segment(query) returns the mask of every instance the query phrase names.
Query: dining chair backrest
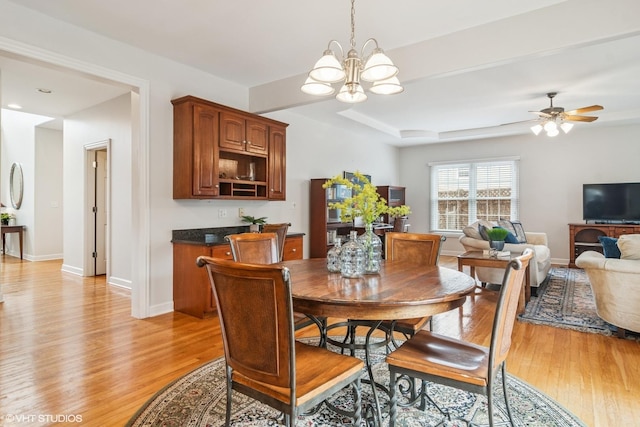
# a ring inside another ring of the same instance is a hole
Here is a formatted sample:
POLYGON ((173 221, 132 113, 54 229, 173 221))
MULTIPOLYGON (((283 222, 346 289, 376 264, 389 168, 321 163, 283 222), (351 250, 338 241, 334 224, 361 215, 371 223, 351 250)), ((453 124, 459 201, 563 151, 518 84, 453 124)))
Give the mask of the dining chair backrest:
POLYGON ((284 247, 286 236, 288 231, 289 223, 279 223, 275 224, 264 224, 262 227, 262 233, 268 233, 272 232, 277 234, 277 243, 279 254, 279 261, 283 261, 284 247))
POLYGON ((231 426, 233 397, 232 389, 257 400, 283 413, 285 426, 295 425, 298 415, 308 413, 334 394, 350 385, 353 389, 353 412, 341 410, 341 416, 353 416, 353 425, 361 425, 361 405, 360 378, 364 365, 361 359, 336 353, 320 346, 302 343, 295 340, 290 272, 287 267, 277 264, 249 264, 224 259, 201 256, 196 259, 199 267, 206 266, 216 305, 225 355, 226 397, 225 427, 231 426))
POLYGON ((274 233, 242 233, 229 235, 225 237, 230 243, 233 260, 239 262, 254 264, 272 264, 280 261, 277 243, 277 235, 274 233))
POLYGON ((238 263, 233 261, 204 257, 200 257, 198 261, 199 265, 206 265, 217 306, 227 364, 237 373, 264 383, 295 390, 294 328, 293 323, 291 288, 288 268, 280 266, 238 263), (258 331, 255 325, 260 325, 258 331))
POLYGON ((387 232, 385 235, 385 259, 392 260, 401 260, 422 265, 437 265, 442 244, 446 237, 438 234, 409 233, 397 232, 387 232))
POLYGON ((525 274, 530 261, 533 256, 533 251, 529 248, 524 251, 522 255, 512 260, 506 269, 500 292, 493 324, 489 358, 490 367, 492 371, 498 368, 501 363, 505 361, 511 346, 513 329, 518 310, 518 305, 525 279, 525 274))

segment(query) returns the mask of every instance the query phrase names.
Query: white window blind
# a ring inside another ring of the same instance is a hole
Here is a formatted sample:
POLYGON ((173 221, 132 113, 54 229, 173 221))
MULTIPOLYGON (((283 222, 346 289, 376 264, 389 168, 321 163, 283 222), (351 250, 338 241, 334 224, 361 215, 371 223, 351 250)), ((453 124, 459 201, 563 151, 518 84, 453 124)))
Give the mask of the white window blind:
POLYGON ((438 231, 459 231, 467 225, 479 219, 484 219, 495 222, 499 219, 517 219, 519 203, 518 192, 518 160, 510 159, 508 160, 496 160, 476 161, 461 163, 440 163, 430 165, 431 169, 431 229, 438 231))

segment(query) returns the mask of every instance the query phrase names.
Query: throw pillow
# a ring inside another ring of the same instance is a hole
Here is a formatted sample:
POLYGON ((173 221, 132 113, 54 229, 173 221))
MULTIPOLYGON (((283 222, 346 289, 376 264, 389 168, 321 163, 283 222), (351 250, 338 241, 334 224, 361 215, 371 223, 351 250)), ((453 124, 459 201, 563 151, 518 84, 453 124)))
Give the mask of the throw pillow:
POLYGON ((479 232, 478 228, 470 225, 463 228, 463 232, 465 236, 478 240, 479 240, 483 239, 479 232))
POLYGON ((628 260, 640 260, 640 234, 630 234, 628 235, 623 235, 618 238, 617 244, 621 254, 620 258, 628 260))
MULTIPOLYGON (((510 231, 507 228, 507 236, 506 236, 504 241, 507 243, 518 244, 520 243, 516 236, 510 231)), ((493 228, 503 228, 504 230, 504 227, 498 226, 493 228)))
POLYGON ((481 224, 479 226, 479 234, 481 235, 482 239, 488 241, 489 239, 489 237, 487 231, 488 228, 485 226, 481 224))
POLYGON ((519 243, 527 243, 526 236, 522 223, 519 221, 513 221, 502 219, 501 218, 498 222, 499 225, 504 228, 511 232, 516 238, 519 243))
POLYGON ((618 239, 610 237, 604 236, 598 236, 598 240, 602 245, 603 253, 606 258, 620 258, 621 254, 620 250, 617 244, 618 239))

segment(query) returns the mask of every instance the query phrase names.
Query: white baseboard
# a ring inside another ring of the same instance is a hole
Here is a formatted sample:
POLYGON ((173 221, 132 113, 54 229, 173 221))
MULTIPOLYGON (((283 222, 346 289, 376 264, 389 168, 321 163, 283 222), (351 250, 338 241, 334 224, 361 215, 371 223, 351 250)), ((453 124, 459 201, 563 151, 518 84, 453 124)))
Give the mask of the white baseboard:
POLYGON ((161 304, 155 305, 149 307, 149 316, 151 317, 164 314, 169 313, 174 311, 173 301, 169 301, 171 302, 166 302, 161 304))
POLYGON ((131 280, 119 278, 118 277, 110 276, 108 280, 109 285, 125 289, 131 291, 132 287, 132 283, 131 280))
POLYGON ((71 265, 62 264, 61 271, 77 275, 79 276, 83 276, 83 269, 81 268, 70 266, 71 265))

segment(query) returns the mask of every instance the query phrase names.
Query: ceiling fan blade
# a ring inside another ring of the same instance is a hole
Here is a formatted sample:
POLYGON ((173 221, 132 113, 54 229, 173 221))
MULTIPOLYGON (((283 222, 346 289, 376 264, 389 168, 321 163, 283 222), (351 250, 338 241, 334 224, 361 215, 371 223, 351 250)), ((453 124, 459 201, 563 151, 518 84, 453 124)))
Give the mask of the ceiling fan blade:
POLYGON ((592 122, 598 119, 598 117, 587 116, 569 115, 565 114, 564 116, 564 120, 568 121, 587 122, 592 122))
POLYGON ((566 111, 565 114, 571 115, 587 113, 588 112, 602 110, 603 108, 602 106, 598 105, 591 105, 593 106, 584 107, 569 111, 566 111))

